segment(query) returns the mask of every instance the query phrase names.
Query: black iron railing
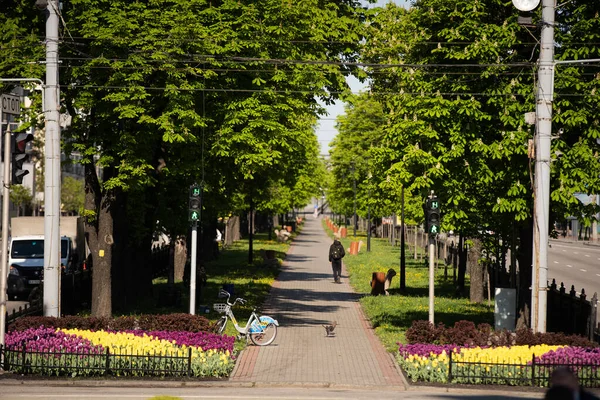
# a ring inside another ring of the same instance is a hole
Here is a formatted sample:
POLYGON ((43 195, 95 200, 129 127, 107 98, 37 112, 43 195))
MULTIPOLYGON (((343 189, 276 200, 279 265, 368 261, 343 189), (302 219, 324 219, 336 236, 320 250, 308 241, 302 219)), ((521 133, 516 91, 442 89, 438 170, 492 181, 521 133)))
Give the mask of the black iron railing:
POLYGON ((26 350, 25 345, 20 349, 8 348, 0 346, 0 358, 3 362, 3 370, 23 374, 29 374, 59 376, 171 376, 179 377, 194 376, 194 365, 192 361, 192 347, 188 348, 187 355, 166 354, 133 354, 129 352, 111 352, 107 348, 103 353, 95 354, 88 352, 77 352, 39 351, 26 350))
POLYGON ((38 299, 29 304, 23 306, 19 306, 18 310, 12 310, 12 312, 6 314, 6 326, 8 327, 11 323, 15 321, 21 317, 35 315, 41 315, 43 310, 43 305, 41 299, 38 299))
POLYGON ((600 388, 600 364, 587 364, 582 362, 564 363, 559 364, 553 363, 541 362, 533 355, 531 362, 526 364, 505 364, 481 362, 454 361, 450 351, 448 369, 448 383, 477 384, 547 387, 553 371, 559 367, 567 367, 576 374, 581 385, 588 388, 600 388))

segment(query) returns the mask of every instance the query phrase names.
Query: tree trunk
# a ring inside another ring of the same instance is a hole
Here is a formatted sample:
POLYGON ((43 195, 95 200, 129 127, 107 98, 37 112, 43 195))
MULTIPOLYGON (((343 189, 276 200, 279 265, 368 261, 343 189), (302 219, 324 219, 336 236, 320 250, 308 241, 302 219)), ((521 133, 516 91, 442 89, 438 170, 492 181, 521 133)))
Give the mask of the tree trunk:
POLYGON ((235 241, 240 240, 240 222, 238 216, 231 216, 227 221, 225 231, 225 244, 230 247, 235 241))
POLYGON ((460 234, 459 241, 457 250, 458 254, 458 270, 457 281, 456 294, 460 295, 464 294, 465 290, 465 280, 467 261, 467 255, 464 241, 464 237, 460 234))
POLYGON ((473 244, 469 249, 468 260, 470 276, 470 301, 474 303, 482 303, 484 300, 484 264, 480 262, 482 250, 482 244, 480 239, 472 239, 473 244))
POLYGON ((171 239, 170 238, 169 247, 168 267, 167 274, 167 283, 170 285, 174 284, 174 273, 175 266, 174 268, 175 260, 175 252, 176 244, 175 240, 171 239))
POLYGON ((92 298, 91 315, 97 317, 112 317, 111 267, 112 247, 113 243, 112 230, 112 215, 109 213, 113 194, 109 191, 103 195, 96 172, 94 162, 85 164, 85 210, 94 214, 87 216, 85 223, 85 232, 91 253, 92 263, 92 298))
POLYGON ((174 279, 176 283, 183 280, 184 271, 187 257, 187 252, 186 241, 184 236, 179 236, 176 241, 175 245, 174 266, 174 279))

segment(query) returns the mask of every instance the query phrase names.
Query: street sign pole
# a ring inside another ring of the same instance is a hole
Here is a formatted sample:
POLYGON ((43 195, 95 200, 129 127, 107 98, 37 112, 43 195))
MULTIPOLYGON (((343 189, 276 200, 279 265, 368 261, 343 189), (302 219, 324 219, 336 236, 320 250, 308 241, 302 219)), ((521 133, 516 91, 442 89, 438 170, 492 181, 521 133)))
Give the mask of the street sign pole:
POLYGON ((435 251, 435 237, 430 234, 429 237, 429 322, 434 325, 434 289, 435 267, 434 263, 435 251))
MULTIPOLYGON (((8 160, 10 160, 10 130, 7 123, 7 130, 4 139, 4 164, 2 210, 2 249, 0 271, 0 346, 4 347, 5 341, 6 311, 7 311, 7 277, 8 273, 7 269, 8 256, 7 258, 8 238, 8 217, 9 197, 7 181, 10 175, 10 165, 8 160)), ((2 133, 2 109, 0 109, 0 136, 2 133)), ((0 360, 0 369, 4 364, 3 356, 0 360)))
MULTIPOLYGON (((10 169, 11 151, 10 147, 11 143, 11 138, 10 125, 7 117, 7 130, 4 137, 4 159, 2 197, 2 235, 0 264, 0 346, 4 346, 5 342, 5 338, 7 307, 8 248, 9 224, 9 191, 10 169)), ((2 94, 0 97, 0 141, 2 138, 2 124, 4 114, 20 115, 20 97, 8 94, 2 94)), ((42 84, 42 81, 36 78, 0 78, 0 82, 36 82, 42 84)), ((0 369, 2 369, 4 364, 3 356, 0 356, 0 369)), ((45 95, 42 89, 42 97, 45 95)))
MULTIPOLYGON (((4 138, 4 153, 2 197, 2 252, 0 260, 0 345, 4 346, 5 342, 5 335, 7 302, 8 251, 10 190, 9 189, 10 178, 11 148, 11 139, 10 118, 6 117, 7 126, 4 138)), ((15 115, 20 115, 20 97, 7 94, 0 95, 0 137, 2 133, 2 124, 4 114, 15 115)), ((0 368, 2 368, 4 359, 0 359, 0 368)))
POLYGON ((439 218, 439 202, 433 191, 432 191, 426 202, 425 211, 427 220, 425 224, 429 240, 429 322, 434 325, 434 295, 435 273, 435 238, 439 231, 440 226, 441 226, 439 218))
POLYGON ((189 312, 192 316, 195 314, 196 294, 196 267, 197 245, 197 223, 195 220, 192 224, 191 245, 191 254, 190 277, 190 297, 189 312))
POLYGON ((190 186, 189 191, 188 218, 192 225, 191 242, 190 278, 190 314, 195 315, 196 295, 196 274, 197 266, 196 268, 197 252, 197 237, 198 223, 201 219, 202 199, 202 186, 195 183, 190 186))

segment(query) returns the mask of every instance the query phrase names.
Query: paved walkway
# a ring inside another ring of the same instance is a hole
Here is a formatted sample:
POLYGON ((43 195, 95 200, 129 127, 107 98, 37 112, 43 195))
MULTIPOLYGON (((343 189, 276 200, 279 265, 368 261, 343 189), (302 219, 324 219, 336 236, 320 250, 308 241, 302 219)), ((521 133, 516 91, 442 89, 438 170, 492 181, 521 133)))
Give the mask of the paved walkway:
POLYGON ((320 217, 317 221, 309 216, 301 233, 294 241, 283 264, 282 271, 274 285, 263 312, 276 318, 280 324, 277 337, 273 344, 265 347, 249 346, 242 352, 230 380, 260 384, 346 386, 369 386, 402 390, 406 388, 404 379, 396 367, 391 355, 387 353, 375 335, 360 307, 358 297, 348 283, 346 270, 342 274, 342 284, 334 284, 328 256, 329 247, 332 241, 323 230, 320 217), (335 336, 327 337, 323 325, 337 320, 335 336))

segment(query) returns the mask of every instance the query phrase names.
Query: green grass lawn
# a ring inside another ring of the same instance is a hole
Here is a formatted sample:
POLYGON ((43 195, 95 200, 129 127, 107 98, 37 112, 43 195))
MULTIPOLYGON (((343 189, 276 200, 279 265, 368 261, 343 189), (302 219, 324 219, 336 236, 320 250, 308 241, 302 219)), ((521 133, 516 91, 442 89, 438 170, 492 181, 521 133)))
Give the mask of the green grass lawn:
MULTIPOLYGON (((264 302, 276 277, 279 273, 281 260, 285 258, 290 242, 278 243, 273 235, 272 240, 268 240, 268 233, 259 233, 254 235, 253 246, 253 264, 248 264, 248 253, 249 241, 245 239, 236 242, 222 251, 217 259, 207 263, 205 267, 207 278, 207 284, 202 288, 197 300, 196 314, 201 314, 202 310, 200 306, 204 305, 210 308, 209 314, 203 314, 213 323, 221 316, 211 307, 215 303, 222 303, 226 300, 218 298, 219 290, 226 284, 234 284, 234 296, 232 296, 231 301, 238 297, 242 297, 248 301, 246 305, 236 305, 234 312, 240 325, 244 326, 253 308, 259 308, 264 302), (278 265, 265 266, 260 250, 275 250, 275 256, 279 261, 278 265)), ((147 312, 156 313, 189 312, 189 287, 182 282, 176 282, 174 290, 182 294, 180 305, 173 307, 160 307, 152 306, 147 312)), ((168 289, 166 278, 159 278, 154 280, 154 304, 160 303, 159 299, 168 289)), ((237 333, 230 321, 224 333, 235 336, 237 333)), ((236 350, 243 347, 244 343, 236 343, 236 350)), ((292 240, 302 228, 300 227, 297 232, 292 234, 292 240)))
MULTIPOLYGON (((404 334, 414 320, 429 320, 428 278, 427 259, 413 260, 413 252, 406 250, 406 292, 401 293, 399 289, 400 261, 400 249, 391 245, 386 239, 371 238, 371 252, 366 253, 366 237, 364 232, 359 232, 356 239, 365 242, 360 254, 353 256, 348 254, 343 260, 350 275, 350 283, 356 292, 363 295, 360 301, 377 334, 388 351, 394 353, 397 349, 396 342, 405 342, 404 334), (389 296, 370 296, 370 281, 373 272, 387 272, 391 267, 399 273, 393 280, 389 296)), ((274 240, 268 240, 267 233, 255 235, 253 264, 248 265, 248 239, 243 239, 221 252, 220 257, 206 265, 208 283, 203 289, 197 304, 210 306, 210 312, 205 316, 215 322, 221 315, 212 310, 212 303, 224 302, 216 296, 223 284, 234 284, 236 296, 249 300, 246 306, 238 306, 235 311, 239 323, 244 325, 253 307, 259 307, 264 301, 280 269, 279 266, 265 266, 259 250, 274 250, 278 259, 282 261, 289 247, 289 243, 278 243, 274 240)), ((493 324, 493 304, 471 304, 468 298, 456 297, 451 267, 447 269, 447 277, 445 277, 444 264, 440 261, 436 270, 436 278, 434 319, 436 323, 442 322, 446 325, 451 325, 460 320, 470 320, 476 323, 484 322, 493 324)), ((189 312, 189 289, 180 282, 175 285, 183 294, 181 306, 174 308, 164 308, 154 312, 189 312)), ((166 289, 166 279, 155 279, 155 297, 166 289)), ((226 333, 232 335, 237 334, 232 324, 228 324, 226 333)), ((342 239, 345 248, 349 247, 353 237, 342 239)), ((333 233, 327 229, 324 220, 323 225, 331 237, 333 233)), ((243 343, 238 343, 237 348, 243 347, 243 343)))
MULTIPOLYGON (((391 245, 387 239, 371 238, 371 252, 366 252, 366 237, 363 232, 354 239, 351 235, 341 240, 345 248, 349 248, 352 240, 361 240, 365 243, 358 255, 346 255, 344 262, 350 277, 350 283, 356 292, 363 295, 360 301, 364 311, 388 352, 397 352, 397 342, 405 342, 404 334, 414 320, 429 320, 429 272, 427 260, 413 260, 413 252, 406 250, 406 293, 401 293, 399 289, 400 261, 400 247, 391 245), (373 272, 387 272, 392 267, 398 274, 393 278, 390 296, 370 296, 370 283, 373 272)), ((436 269, 435 286, 434 320, 436 324, 441 322, 449 326, 460 320, 468 320, 478 323, 484 322, 493 324, 493 305, 470 303, 468 298, 456 297, 451 266, 447 271, 447 279, 444 274, 444 263, 439 262, 436 269)), ((329 235, 332 236, 324 220, 323 225, 329 235)))

